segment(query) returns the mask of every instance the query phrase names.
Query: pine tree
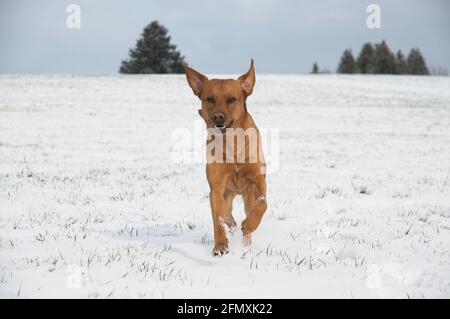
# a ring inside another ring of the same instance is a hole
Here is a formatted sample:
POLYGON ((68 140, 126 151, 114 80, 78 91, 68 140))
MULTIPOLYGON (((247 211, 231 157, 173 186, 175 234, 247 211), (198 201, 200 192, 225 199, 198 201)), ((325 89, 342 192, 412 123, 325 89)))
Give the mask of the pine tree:
POLYGON ((374 71, 375 74, 395 74, 396 72, 395 57, 384 40, 380 44, 376 44, 375 47, 374 71))
POLYGON ((396 74, 408 74, 408 67, 404 56, 401 50, 398 50, 396 54, 395 60, 396 68, 396 74))
POLYGON ((356 65, 351 49, 346 49, 343 53, 337 71, 337 73, 350 74, 352 74, 356 72, 356 65))
POLYGON ((358 70, 358 72, 365 74, 367 74, 374 73, 375 65, 374 67, 375 60, 374 62, 375 58, 374 49, 371 43, 365 43, 363 46, 359 55, 356 62, 358 70))
POLYGON ((407 59, 407 63, 409 74, 420 75, 429 75, 429 71, 427 66, 426 65, 425 60, 420 51, 418 48, 414 48, 416 49, 411 49, 407 59))
POLYGON ((141 35, 141 38, 137 40, 136 47, 129 50, 129 58, 126 60, 122 60, 119 72, 122 73, 132 74, 167 73, 183 73, 184 71, 182 64, 184 61, 184 57, 176 50, 176 46, 170 43, 171 38, 168 35, 168 30, 156 21, 152 21, 149 25, 145 27, 141 35))
POLYGON ((314 74, 318 74, 319 72, 319 68, 317 63, 315 62, 313 65, 313 67, 311 73, 314 74))

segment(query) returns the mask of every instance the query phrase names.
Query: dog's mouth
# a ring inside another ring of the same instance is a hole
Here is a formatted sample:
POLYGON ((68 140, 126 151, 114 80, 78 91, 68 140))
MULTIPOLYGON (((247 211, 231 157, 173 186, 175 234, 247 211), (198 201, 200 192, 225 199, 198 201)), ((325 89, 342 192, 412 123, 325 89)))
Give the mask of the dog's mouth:
POLYGON ((214 128, 222 132, 223 133, 225 133, 227 128, 231 128, 233 124, 233 119, 228 125, 224 124, 220 125, 214 125, 214 128))
POLYGON ((214 128, 219 130, 222 131, 226 130, 227 126, 224 124, 222 125, 215 125, 214 128))

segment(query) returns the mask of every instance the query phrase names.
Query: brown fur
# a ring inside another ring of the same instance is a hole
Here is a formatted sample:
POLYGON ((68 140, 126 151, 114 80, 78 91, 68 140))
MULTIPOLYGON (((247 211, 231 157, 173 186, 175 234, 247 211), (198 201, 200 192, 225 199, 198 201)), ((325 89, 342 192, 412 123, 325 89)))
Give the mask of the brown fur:
MULTIPOLYGON (((209 80, 207 77, 185 65, 185 69, 187 80, 195 95, 199 97, 201 101, 200 115, 204 120, 208 128, 214 128, 214 114, 223 114, 224 124, 227 128, 255 129, 257 133, 257 146, 259 154, 256 162, 249 161, 248 138, 245 139, 245 162, 240 164, 235 155, 231 162, 217 163, 207 163, 206 168, 207 179, 210 187, 210 200, 214 230, 214 242, 213 255, 220 256, 228 252, 228 241, 223 224, 225 224, 233 230, 236 226, 232 213, 232 201, 237 194, 243 196, 246 217, 242 222, 241 227, 245 244, 251 244, 251 233, 256 230, 267 208, 266 195, 265 161, 262 155, 259 132, 251 116, 247 110, 246 103, 247 97, 251 95, 255 84, 255 73, 252 59, 249 71, 241 76, 237 80, 231 79, 223 80, 213 79, 209 80)), ((223 134, 224 150, 226 149, 226 134, 223 134)), ((236 148, 240 145, 235 144, 235 153, 241 151, 236 148)))

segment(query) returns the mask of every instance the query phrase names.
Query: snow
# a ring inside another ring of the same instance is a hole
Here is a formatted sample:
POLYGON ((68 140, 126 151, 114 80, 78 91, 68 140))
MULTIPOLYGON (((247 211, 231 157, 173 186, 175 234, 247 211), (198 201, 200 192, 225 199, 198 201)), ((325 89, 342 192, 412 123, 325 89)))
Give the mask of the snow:
MULTIPOLYGON (((239 229, 230 238, 230 253, 222 258, 212 258, 212 226, 204 164, 195 161, 175 163, 173 133, 181 128, 193 132, 200 119, 197 113, 199 103, 182 76, 26 76, 0 75, 0 297, 111 298, 313 298, 450 298, 450 77, 300 75, 259 75, 253 95, 249 98, 248 107, 259 127, 278 132, 279 142, 278 167, 268 175, 268 210, 249 247, 242 245, 239 229)), ((239 224, 244 217, 242 201, 238 198, 234 206, 234 215, 239 224)), ((199 141, 192 132, 192 142, 187 148, 192 151, 199 141)))

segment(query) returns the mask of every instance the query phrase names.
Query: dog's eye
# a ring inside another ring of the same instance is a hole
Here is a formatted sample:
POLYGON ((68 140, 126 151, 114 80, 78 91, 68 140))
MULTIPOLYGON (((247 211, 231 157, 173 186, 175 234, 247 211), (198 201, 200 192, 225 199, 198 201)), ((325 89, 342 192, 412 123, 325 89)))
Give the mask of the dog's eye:
POLYGON ((214 98, 210 97, 208 97, 207 100, 208 103, 214 103, 215 102, 214 98))
POLYGON ((228 98, 226 102, 228 103, 226 104, 231 104, 235 102, 236 100, 236 98, 235 97, 232 97, 228 98))

